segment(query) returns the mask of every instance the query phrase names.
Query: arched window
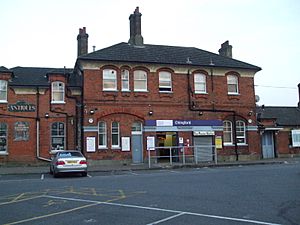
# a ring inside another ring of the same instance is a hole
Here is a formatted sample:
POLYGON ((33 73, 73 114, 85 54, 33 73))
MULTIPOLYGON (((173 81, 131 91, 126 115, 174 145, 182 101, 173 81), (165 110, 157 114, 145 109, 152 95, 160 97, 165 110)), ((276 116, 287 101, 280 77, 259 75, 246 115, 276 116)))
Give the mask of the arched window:
POLYGON ((120 146, 120 139, 119 124, 118 122, 112 122, 111 132, 112 138, 112 148, 119 148, 120 146))
POLYGON ((56 82, 52 82, 52 96, 51 103, 64 103, 65 89, 64 84, 63 82, 55 81, 56 82))
POLYGON ((122 91, 128 91, 130 90, 129 79, 129 71, 124 69, 123 69, 121 73, 121 87, 122 91))
POLYGON ((7 102, 7 81, 5 80, 0 80, 0 102, 7 102))
POLYGON ((239 120, 237 121, 236 122, 236 133, 237 143, 240 144, 246 144, 246 131, 245 122, 240 120, 239 120))
POLYGON ((147 73, 145 71, 141 70, 137 70, 135 71, 134 72, 134 91, 147 91, 147 73))
POLYGON ((142 130, 142 123, 137 121, 135 121, 134 123, 133 121, 131 128, 132 134, 141 134, 142 130))
POLYGON ((110 69, 104 69, 103 72, 103 90, 106 91, 116 91, 117 89, 117 74, 116 70, 110 69))
POLYGON ((231 95, 235 95, 239 93, 238 86, 238 77, 235 75, 228 75, 227 78, 228 94, 231 95))
POLYGON ((62 122, 56 122, 52 124, 51 129, 51 149, 54 150, 61 150, 65 149, 65 124, 62 122))
POLYGON ((7 124, 2 122, 0 122, 0 155, 2 154, 6 154, 7 152, 7 124))
POLYGON ((162 92, 171 92, 172 90, 172 79, 171 74, 170 72, 162 71, 160 72, 159 73, 159 91, 162 92))
POLYGON ((206 76, 205 74, 197 73, 195 74, 194 75, 194 87, 195 93, 207 93, 206 86, 206 76))
POLYGON ((106 123, 102 121, 101 120, 98 124, 98 148, 106 148, 107 146, 107 134, 106 123))
POLYGON ((232 122, 227 120, 226 120, 224 121, 223 122, 223 139, 224 145, 232 145, 233 143, 232 138, 233 140, 232 135, 232 122))

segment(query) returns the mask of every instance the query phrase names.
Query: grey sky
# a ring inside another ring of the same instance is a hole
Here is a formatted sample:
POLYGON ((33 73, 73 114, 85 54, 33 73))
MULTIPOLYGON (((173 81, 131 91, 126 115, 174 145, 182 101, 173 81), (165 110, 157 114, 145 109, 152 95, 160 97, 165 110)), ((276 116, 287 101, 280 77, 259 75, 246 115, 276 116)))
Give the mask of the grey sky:
POLYGON ((300 1, 295 0, 157 0, 25 0, 0 0, 0 65, 9 68, 17 66, 52 67, 73 67, 76 59, 78 29, 85 26, 89 35, 89 52, 94 44, 98 50, 120 42, 127 42, 129 38, 129 16, 138 5, 142 14, 142 33, 145 43, 152 44, 182 46, 195 47, 217 53, 221 44, 228 39, 233 48, 233 58, 259 66, 264 70, 257 73, 255 78, 256 94, 260 96, 259 104, 289 106, 296 106, 299 100, 297 86, 300 81, 300 75, 298 68, 300 49, 300 1))

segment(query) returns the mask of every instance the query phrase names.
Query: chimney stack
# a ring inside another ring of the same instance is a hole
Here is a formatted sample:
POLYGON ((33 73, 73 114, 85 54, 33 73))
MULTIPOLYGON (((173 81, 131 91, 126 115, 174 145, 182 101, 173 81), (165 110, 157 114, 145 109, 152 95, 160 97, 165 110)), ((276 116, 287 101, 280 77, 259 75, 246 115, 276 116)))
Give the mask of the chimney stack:
POLYGON ((78 49, 77 53, 78 52, 77 56, 79 57, 80 56, 88 53, 88 39, 89 35, 86 32, 86 27, 82 27, 84 28, 79 28, 79 33, 77 37, 78 45, 78 49))
POLYGON ((300 108, 300 82, 298 85, 298 91, 299 99, 298 104, 298 108, 300 108))
POLYGON ((221 48, 217 51, 219 51, 219 55, 227 57, 232 58, 232 47, 233 46, 229 45, 229 41, 227 39, 227 41, 222 44, 221 43, 221 48))
POLYGON ((139 46, 143 46, 143 38, 141 34, 141 18, 142 14, 139 11, 139 7, 136 7, 136 8, 133 14, 131 14, 129 18, 130 22, 130 38, 128 42, 133 45, 139 46))

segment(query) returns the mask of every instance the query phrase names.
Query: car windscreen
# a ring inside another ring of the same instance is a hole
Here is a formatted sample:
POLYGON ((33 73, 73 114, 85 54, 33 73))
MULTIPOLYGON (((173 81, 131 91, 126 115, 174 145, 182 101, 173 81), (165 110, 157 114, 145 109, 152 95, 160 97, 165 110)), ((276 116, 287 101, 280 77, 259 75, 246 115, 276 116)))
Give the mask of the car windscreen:
POLYGON ((82 157, 82 154, 79 152, 61 152, 60 154, 59 152, 59 157, 65 158, 70 157, 82 157))

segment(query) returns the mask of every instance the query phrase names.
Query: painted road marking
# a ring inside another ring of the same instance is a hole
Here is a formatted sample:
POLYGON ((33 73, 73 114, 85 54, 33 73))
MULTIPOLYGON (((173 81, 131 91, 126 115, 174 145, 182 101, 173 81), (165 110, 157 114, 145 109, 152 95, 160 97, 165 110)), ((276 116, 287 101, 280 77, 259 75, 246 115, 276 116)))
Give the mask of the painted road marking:
POLYGON ((185 213, 181 213, 174 215, 161 220, 153 222, 154 223, 146 224, 148 225, 152 225, 161 223, 172 219, 178 217, 182 215, 185 215, 185 213))
POLYGON ((189 212, 160 208, 149 207, 136 205, 123 204, 119 203, 105 202, 90 200, 75 198, 58 197, 58 196, 45 195, 42 197, 57 199, 74 201, 90 203, 95 204, 99 204, 117 206, 124 207, 141 209, 166 212, 178 214, 183 215, 183 214, 197 216, 217 219, 234 221, 239 222, 249 223, 265 225, 282 225, 280 224, 267 222, 255 220, 243 219, 239 218, 222 216, 207 214, 189 212))

